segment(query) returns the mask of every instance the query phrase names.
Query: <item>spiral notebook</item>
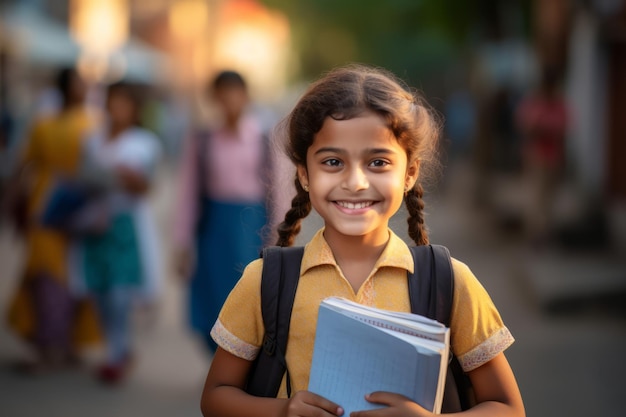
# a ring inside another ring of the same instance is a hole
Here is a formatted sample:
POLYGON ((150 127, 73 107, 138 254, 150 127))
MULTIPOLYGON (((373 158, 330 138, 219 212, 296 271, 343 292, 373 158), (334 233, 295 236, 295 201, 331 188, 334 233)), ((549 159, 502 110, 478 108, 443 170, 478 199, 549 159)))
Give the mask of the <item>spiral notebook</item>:
POLYGON ((397 393, 407 396, 431 412, 439 413, 441 409, 449 351, 449 329, 436 321, 415 314, 392 312, 366 306, 342 298, 330 297, 320 304, 313 357, 308 389, 340 405, 348 416, 351 411, 375 409, 382 406, 367 402, 364 397, 368 392, 385 391, 397 393))

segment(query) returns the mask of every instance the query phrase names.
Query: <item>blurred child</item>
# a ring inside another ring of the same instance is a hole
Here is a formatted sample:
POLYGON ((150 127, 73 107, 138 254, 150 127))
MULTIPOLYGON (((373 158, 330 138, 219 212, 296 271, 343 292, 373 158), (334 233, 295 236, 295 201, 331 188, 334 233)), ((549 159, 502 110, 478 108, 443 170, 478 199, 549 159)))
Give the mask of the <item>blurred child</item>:
POLYGON ((83 236, 76 248, 73 259, 74 282, 95 299, 106 338, 106 360, 98 371, 98 376, 103 382, 112 383, 120 382, 126 375, 133 360, 131 317, 133 307, 137 301, 153 301, 157 294, 158 286, 158 242, 155 225, 147 199, 161 153, 158 139, 153 133, 139 126, 140 103, 137 94, 129 84, 120 83, 109 86, 106 99, 106 111, 107 119, 102 130, 88 139, 86 157, 95 168, 107 172, 114 178, 115 184, 101 199, 98 206, 106 208, 106 219, 101 231, 83 236))
POLYGON ((208 130, 195 132, 185 145, 181 161, 175 217, 174 238, 177 254, 178 273, 189 281, 189 318, 191 326, 203 339, 209 352, 213 353, 217 346, 208 334, 227 295, 234 286, 246 264, 257 257, 263 244, 262 231, 268 220, 269 180, 272 165, 267 142, 258 119, 249 110, 249 98, 246 83, 241 75, 232 71, 223 71, 216 76, 208 91, 218 106, 220 113, 220 123, 208 130))

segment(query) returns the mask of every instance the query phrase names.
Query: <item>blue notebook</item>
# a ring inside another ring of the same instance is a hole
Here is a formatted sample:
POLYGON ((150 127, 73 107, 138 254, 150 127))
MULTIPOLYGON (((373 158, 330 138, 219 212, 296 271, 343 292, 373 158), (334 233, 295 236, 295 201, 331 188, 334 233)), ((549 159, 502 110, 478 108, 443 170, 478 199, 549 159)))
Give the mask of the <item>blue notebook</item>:
POLYGON ((348 416, 351 411, 375 409, 381 406, 365 401, 365 394, 377 391, 385 391, 397 393, 407 396, 431 412, 439 413, 441 408, 448 360, 449 342, 449 329, 435 321, 415 314, 391 312, 361 305, 341 298, 331 297, 321 303, 319 310, 313 358, 308 389, 340 405, 348 416))

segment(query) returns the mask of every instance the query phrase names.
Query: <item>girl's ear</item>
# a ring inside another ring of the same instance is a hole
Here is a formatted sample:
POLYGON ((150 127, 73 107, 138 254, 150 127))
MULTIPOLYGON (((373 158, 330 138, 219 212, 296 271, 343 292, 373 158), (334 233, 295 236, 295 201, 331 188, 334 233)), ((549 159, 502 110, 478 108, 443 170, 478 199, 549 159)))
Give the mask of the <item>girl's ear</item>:
POLYGON ((308 174, 306 167, 303 165, 298 165, 297 168, 297 172, 298 178, 303 189, 308 190, 309 183, 308 174))
POLYGON ((405 180, 405 190, 408 190, 414 187, 419 175, 419 161, 417 159, 407 165, 407 172, 405 180))

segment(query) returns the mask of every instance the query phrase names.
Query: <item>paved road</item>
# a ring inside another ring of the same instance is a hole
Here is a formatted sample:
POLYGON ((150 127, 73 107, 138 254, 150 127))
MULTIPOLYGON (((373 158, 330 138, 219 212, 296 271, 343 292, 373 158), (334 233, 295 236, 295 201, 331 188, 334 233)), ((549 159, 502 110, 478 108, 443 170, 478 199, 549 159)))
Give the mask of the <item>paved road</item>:
MULTIPOLYGON (((518 378, 529 417, 551 416, 585 417, 590 415, 623 416, 623 377, 626 373, 626 319, 623 308, 609 311, 593 303, 593 308, 576 309, 565 314, 548 314, 542 307, 542 293, 529 277, 537 259, 530 256, 517 239, 494 233, 488 212, 472 208, 468 203, 468 176, 463 172, 451 180, 447 193, 430 197, 427 221, 431 228, 433 241, 447 245, 455 257, 467 263, 487 288, 517 340, 507 353, 518 378)), ((44 415, 48 417, 108 416, 199 417, 199 398, 209 360, 195 339, 186 330, 183 317, 184 295, 180 285, 170 276, 166 281, 166 292, 155 321, 143 316, 137 317, 137 338, 139 359, 135 371, 124 386, 116 388, 104 387, 95 382, 87 370, 76 370, 30 378, 15 374, 7 366, 23 353, 23 346, 0 326, 0 416, 17 417, 32 417, 44 415)), ((5 309, 22 256, 21 246, 3 229, 0 233, 0 308, 5 309)), ((170 214, 171 190, 168 170, 164 170, 154 201, 163 234, 168 230, 166 220, 170 214)), ((313 218, 305 222, 302 239, 306 239, 319 225, 319 219, 313 218)), ((404 235, 405 223, 400 215, 393 227, 404 235)), ((581 277, 560 277, 558 286, 581 277)), ((99 352, 93 352, 90 358, 96 359, 99 352)), ((582 277, 587 282, 594 277, 582 277)), ((169 269, 165 257, 164 268, 169 269)))

